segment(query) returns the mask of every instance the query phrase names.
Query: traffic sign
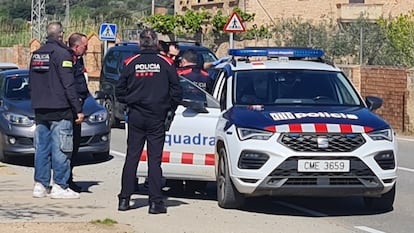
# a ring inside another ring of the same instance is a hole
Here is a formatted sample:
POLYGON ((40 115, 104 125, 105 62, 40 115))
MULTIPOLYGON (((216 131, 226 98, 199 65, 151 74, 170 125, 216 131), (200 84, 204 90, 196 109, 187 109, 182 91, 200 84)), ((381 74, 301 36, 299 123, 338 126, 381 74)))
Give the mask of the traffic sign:
POLYGON ((238 12, 233 12, 232 16, 229 19, 225 25, 223 30, 226 32, 245 32, 246 30, 243 24, 241 19, 237 13, 238 12))
POLYGON ((116 24, 112 24, 104 23, 100 25, 99 36, 100 40, 109 40, 114 41, 116 40, 117 26, 116 24))

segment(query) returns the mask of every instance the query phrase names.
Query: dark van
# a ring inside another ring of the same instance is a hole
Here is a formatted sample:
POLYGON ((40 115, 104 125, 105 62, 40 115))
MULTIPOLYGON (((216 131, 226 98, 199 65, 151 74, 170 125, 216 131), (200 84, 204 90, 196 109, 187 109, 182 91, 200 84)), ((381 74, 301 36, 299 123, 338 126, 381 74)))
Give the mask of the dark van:
MULTIPOLYGON (((114 44, 116 45, 110 48, 109 48, 104 57, 100 77, 100 94, 105 96, 104 100, 102 100, 104 107, 108 110, 110 125, 113 127, 117 127, 124 118, 124 112, 125 106, 117 101, 115 94, 115 89, 116 83, 119 79, 124 63, 123 63, 125 59, 138 53, 140 51, 138 42, 122 42, 114 44)), ((198 54, 200 54, 205 62, 212 62, 218 59, 216 56, 211 50, 196 43, 190 42, 178 42, 180 49, 180 55, 184 51, 190 48, 196 50, 198 54)))

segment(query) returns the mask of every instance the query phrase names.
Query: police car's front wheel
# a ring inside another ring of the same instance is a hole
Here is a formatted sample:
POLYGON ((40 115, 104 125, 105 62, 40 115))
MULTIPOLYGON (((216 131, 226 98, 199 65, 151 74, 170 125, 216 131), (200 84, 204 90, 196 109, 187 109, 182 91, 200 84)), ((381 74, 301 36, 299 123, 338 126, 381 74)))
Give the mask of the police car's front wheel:
POLYGON ((393 205, 395 197, 396 189, 396 184, 394 184, 393 188, 388 192, 379 197, 364 197, 364 202, 366 206, 367 207, 372 210, 383 211, 388 211, 393 209, 393 205))
POLYGON ((241 207, 244 203, 245 198, 244 198, 243 194, 239 193, 231 180, 229 173, 229 167, 227 163, 227 154, 224 148, 221 148, 219 154, 220 158, 219 159, 218 169, 217 184, 217 193, 218 205, 222 208, 228 209, 232 209, 241 207))

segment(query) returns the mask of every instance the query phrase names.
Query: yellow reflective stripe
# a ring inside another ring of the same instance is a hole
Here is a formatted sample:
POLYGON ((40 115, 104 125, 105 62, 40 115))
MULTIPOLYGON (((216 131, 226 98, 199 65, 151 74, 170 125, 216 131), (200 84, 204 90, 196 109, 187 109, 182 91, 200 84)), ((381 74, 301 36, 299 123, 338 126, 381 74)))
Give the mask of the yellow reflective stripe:
POLYGON ((62 67, 64 67, 68 68, 73 67, 73 65, 72 61, 63 61, 62 63, 62 67))

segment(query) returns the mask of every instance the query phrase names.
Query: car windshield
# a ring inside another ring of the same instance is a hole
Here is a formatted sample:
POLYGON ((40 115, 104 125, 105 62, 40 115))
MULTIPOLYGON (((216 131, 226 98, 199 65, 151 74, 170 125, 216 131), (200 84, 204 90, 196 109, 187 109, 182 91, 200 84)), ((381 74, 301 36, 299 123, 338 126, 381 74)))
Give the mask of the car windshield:
POLYGON ((28 75, 24 75, 26 76, 15 76, 7 78, 6 82, 5 83, 5 97, 11 99, 28 100, 30 99, 29 86, 29 79, 28 75))
POLYGON ((249 70, 247 71, 237 71, 234 75, 235 80, 234 93, 234 103, 241 105, 262 104, 266 105, 283 104, 292 104, 299 105, 303 104, 316 105, 362 105, 358 95, 347 78, 341 72, 337 72, 314 70, 249 70))

